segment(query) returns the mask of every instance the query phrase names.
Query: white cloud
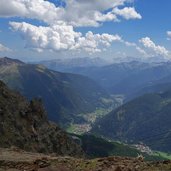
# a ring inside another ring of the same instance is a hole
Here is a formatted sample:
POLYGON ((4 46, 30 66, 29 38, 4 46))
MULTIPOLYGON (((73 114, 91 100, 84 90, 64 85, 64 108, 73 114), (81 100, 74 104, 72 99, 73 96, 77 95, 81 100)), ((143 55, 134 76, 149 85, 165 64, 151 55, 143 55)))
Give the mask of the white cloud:
POLYGON ((46 27, 40 26, 36 26, 23 22, 22 23, 16 22, 10 22, 10 24, 14 31, 18 31, 26 41, 26 47, 29 48, 34 49, 38 51, 49 50, 58 51, 67 50, 86 51, 90 53, 99 52, 105 47, 106 47, 110 46, 112 42, 118 41, 122 41, 121 40, 120 36, 116 35, 104 34, 93 34, 92 32, 88 32, 84 37, 81 33, 74 31, 73 26, 63 25, 57 25, 46 27))
POLYGON ((58 25, 50 27, 36 26, 23 22, 22 23, 14 22, 10 22, 10 24, 15 31, 19 31, 23 37, 26 41, 26 47, 36 49, 51 49, 55 51, 71 49, 75 43, 76 40, 80 37, 81 33, 78 33, 74 31, 72 26, 64 25, 58 25))
POLYGON ((165 57, 169 57, 170 56, 170 52, 163 46, 156 45, 149 37, 147 37, 140 39, 139 42, 142 43, 143 46, 148 50, 150 51, 148 52, 152 53, 150 54, 154 56, 155 55, 160 55, 165 57))
POLYGON ((136 12, 134 8, 129 7, 126 7, 122 9, 118 9, 117 7, 125 6, 126 1, 127 2, 132 2, 129 0, 110 0, 106 1, 102 0, 66 0, 66 7, 57 7, 52 3, 48 1, 42 0, 1 0, 0 11, 0 16, 3 17, 24 17, 41 20, 51 25, 55 23, 55 24, 59 22, 64 22, 68 24, 68 25, 79 26, 99 26, 102 22, 111 21, 118 21, 118 20, 117 16, 121 16, 126 19, 141 19, 141 15, 136 12), (109 11, 106 14, 105 11, 109 11))
POLYGON ((126 46, 133 47, 142 55, 146 57, 147 55, 146 51, 141 48, 135 43, 122 40, 122 41, 126 46))
POLYGON ((74 47, 74 49, 78 49, 85 50, 91 53, 97 52, 101 52, 102 50, 100 49, 106 49, 103 47, 108 47, 110 46, 112 42, 117 42, 115 41, 119 42, 121 41, 121 37, 118 35, 114 35, 106 34, 106 33, 99 35, 101 34, 94 34, 90 31, 84 36, 86 37, 80 37, 76 43, 74 47))
POLYGON ((26 48, 34 49, 40 52, 44 50, 63 51, 71 50, 76 51, 86 51, 90 53, 100 52, 104 50, 108 47, 114 42, 121 42, 128 46, 132 46, 141 53, 145 53, 142 49, 135 44, 134 45, 130 43, 125 41, 118 35, 111 35, 106 33, 102 34, 94 34, 90 31, 84 35, 74 30, 75 27, 92 26, 96 27, 107 21, 112 21, 116 22, 119 21, 118 17, 121 17, 127 20, 132 19, 142 19, 141 15, 132 7, 126 7, 127 4, 135 1, 133 0, 110 0, 106 1, 102 0, 62 0, 66 3, 66 7, 58 6, 46 0, 0 0, 0 17, 16 17, 36 19, 45 22, 48 26, 35 26, 24 22, 20 23, 16 22, 9 22, 14 31, 18 31, 22 36, 26 43, 26 48))
POLYGON ((124 40, 118 35, 113 35, 105 33, 101 34, 94 34, 90 31, 84 35, 83 35, 79 32, 75 32, 73 26, 65 25, 67 24, 50 26, 45 27, 41 26, 36 26, 23 22, 22 23, 16 22, 10 22, 11 27, 14 31, 18 31, 22 36, 26 42, 26 48, 28 48, 41 52, 45 50, 60 51, 73 51, 82 52, 84 51, 89 53, 90 54, 107 50, 106 48, 108 48, 114 42, 118 42, 122 43, 127 46, 134 47, 141 55, 145 56, 147 55, 145 51, 139 47, 136 43, 132 43, 124 40))
POLYGON ((122 17, 128 20, 131 19, 142 19, 142 16, 138 13, 136 12, 135 8, 130 7, 126 7, 122 9, 120 9, 116 7, 116 8, 113 9, 113 13, 122 17))
POLYGON ((67 5, 63 12, 62 19, 69 24, 73 25, 74 26, 99 26, 101 22, 110 21, 118 21, 117 17, 112 11, 112 9, 118 6, 124 5, 126 1, 127 2, 130 0, 111 0, 107 1, 101 0, 67 0, 69 1, 65 1, 67 5), (108 11, 108 13, 104 13, 104 11, 108 11))
POLYGON ((1 0, 0 11, 0 17, 23 17, 35 19, 41 20, 47 22, 47 23, 52 22, 56 19, 57 19, 57 15, 59 15, 60 10, 61 12, 60 8, 56 8, 54 4, 47 1, 41 0, 1 0))
POLYGON ((10 49, 10 48, 7 47, 0 43, 0 52, 12 51, 10 49))
POLYGON ((135 47, 138 52, 144 56, 147 57, 148 55, 146 51, 138 46, 135 47))

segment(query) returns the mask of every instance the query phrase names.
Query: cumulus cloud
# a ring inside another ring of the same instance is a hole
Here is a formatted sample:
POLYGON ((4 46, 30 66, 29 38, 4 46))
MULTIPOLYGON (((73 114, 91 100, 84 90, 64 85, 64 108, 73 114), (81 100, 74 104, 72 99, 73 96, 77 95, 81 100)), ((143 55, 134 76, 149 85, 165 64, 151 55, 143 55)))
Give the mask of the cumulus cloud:
POLYGON ((90 31, 84 36, 86 37, 80 37, 76 43, 73 49, 84 50, 85 50, 91 53, 97 52, 101 52, 104 48, 104 47, 108 47, 110 46, 112 42, 117 42, 115 41, 119 42, 121 41, 121 37, 118 35, 112 35, 104 33, 105 34, 94 34, 90 31))
POLYGON ((48 23, 50 22, 50 23, 54 21, 57 17, 62 9, 56 7, 54 4, 47 1, 41 0, 1 0, 0 11, 0 17, 24 17, 28 18, 41 20, 48 23))
MULTIPOLYGON (((48 26, 36 26, 23 22, 20 23, 16 22, 10 22, 10 25, 14 31, 18 31, 22 36, 26 43, 25 47, 39 51, 47 50, 60 51, 72 50, 77 51, 85 51, 91 53, 100 52, 104 50, 108 47, 114 42, 121 42, 127 45, 127 44, 119 35, 103 34, 94 34, 90 31, 84 35, 74 30, 75 27, 83 27, 89 26, 98 27, 103 23, 108 21, 112 21, 116 22, 120 20, 121 17, 126 20, 133 19, 142 19, 141 15, 132 7, 127 7, 125 6, 132 2, 135 0, 110 0, 106 1, 102 0, 63 0, 66 4, 63 6, 57 6, 53 3, 46 0, 1 0, 0 11, 0 17, 17 17, 35 19, 45 22, 48 26)), ((139 52, 143 52, 140 48, 135 45, 134 46, 139 52)))
POLYGON ((149 37, 146 37, 141 39, 140 38, 139 42, 142 43, 143 46, 153 54, 151 55, 160 55, 165 57, 169 57, 170 56, 170 52, 163 46, 156 45, 149 37))
MULTIPOLYGON (((126 2, 130 2, 130 0, 111 0, 107 1, 101 0, 69 0, 64 2, 66 2, 66 7, 63 12, 62 18, 69 24, 70 24, 74 26, 99 26, 101 22, 110 21, 118 21, 117 14, 113 12, 113 9, 119 6, 124 6, 126 2), (108 11, 106 14, 105 11, 108 11), (73 12, 74 10, 74 14, 73 12)), ((132 17, 128 17, 131 19, 132 19, 132 17)))
POLYGON ((135 43, 122 40, 122 41, 126 46, 130 47, 134 47, 141 55, 146 56, 147 56, 147 55, 146 51, 141 48, 135 43))
POLYGON ((81 33, 78 33, 74 31, 72 26, 64 25, 56 25, 51 27, 35 26, 24 22, 20 23, 16 22, 10 22, 10 24, 14 30, 20 32, 22 36, 26 41, 26 47, 35 49, 40 50, 47 49, 51 49, 55 51, 71 49, 75 43, 75 42, 81 35, 81 33))
POLYGON ((146 51, 138 46, 135 47, 138 52, 144 56, 147 57, 148 55, 146 51))
POLYGON ((10 48, 7 47, 0 43, 0 52, 4 52, 11 51, 10 48))
POLYGON ((79 51, 81 50, 89 52, 89 53, 100 52, 103 47, 107 47, 111 45, 111 43, 117 41, 121 41, 121 37, 117 35, 103 34, 93 34, 92 32, 88 32, 84 37, 80 32, 75 32, 73 26, 65 25, 54 25, 49 27, 37 26, 32 25, 24 22, 21 23, 17 22, 10 22, 11 27, 14 31, 18 31, 22 36, 26 42, 26 47, 29 48, 34 49, 38 51, 42 51, 46 49, 49 50, 57 51, 66 50, 75 50, 79 51))
POLYGON ((134 8, 128 7, 123 8, 119 9, 118 7, 124 6, 126 2, 130 2, 130 0, 110 0, 106 1, 102 0, 65 0, 66 5, 65 7, 61 6, 56 7, 53 3, 43 0, 1 0, 0 11, 0 17, 24 17, 41 20, 51 25, 55 23, 64 22, 68 24, 68 25, 72 25, 76 27, 79 26, 99 26, 102 22, 111 21, 118 21, 117 16, 121 16, 126 19, 141 19, 141 15, 136 12, 134 8))
POLYGON ((116 7, 116 8, 113 9, 113 13, 122 17, 126 19, 126 20, 133 19, 142 19, 142 16, 138 13, 136 12, 135 8, 130 7, 126 7, 122 9, 120 9, 116 7))
POLYGON ((61 25, 46 26, 36 26, 23 22, 22 23, 18 22, 10 22, 11 27, 14 31, 18 31, 26 42, 26 48, 28 48, 41 52, 45 50, 60 51, 75 51, 80 52, 84 51, 90 53, 90 54, 104 51, 108 47, 114 42, 118 42, 122 43, 127 46, 134 47, 140 54, 145 56, 147 55, 145 51, 139 47, 136 43, 129 42, 122 39, 121 36, 117 35, 113 35, 105 33, 101 34, 94 34, 90 31, 83 35, 79 32, 75 32, 73 26, 70 26, 65 24, 61 25))

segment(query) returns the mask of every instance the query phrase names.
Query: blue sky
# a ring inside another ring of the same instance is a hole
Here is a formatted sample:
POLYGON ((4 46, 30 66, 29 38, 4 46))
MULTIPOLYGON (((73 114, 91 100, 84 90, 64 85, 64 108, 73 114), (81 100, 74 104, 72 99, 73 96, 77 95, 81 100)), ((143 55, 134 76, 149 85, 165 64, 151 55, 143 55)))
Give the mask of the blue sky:
POLYGON ((62 2, 59 0, 50 0, 49 2, 42 0, 30 0, 26 5, 22 1, 10 0, 0 0, 0 56, 7 56, 21 59, 26 61, 52 59, 57 58, 80 57, 88 56, 95 57, 99 56, 105 58, 127 58, 132 57, 144 59, 155 58, 160 55, 164 59, 170 60, 171 56, 170 52, 171 50, 171 33, 168 31, 171 31, 171 0, 132 0, 132 2, 128 2, 128 0, 110 0, 107 2, 100 0, 73 0, 66 0, 62 2), (15 6, 11 5, 12 1, 17 4, 15 6))

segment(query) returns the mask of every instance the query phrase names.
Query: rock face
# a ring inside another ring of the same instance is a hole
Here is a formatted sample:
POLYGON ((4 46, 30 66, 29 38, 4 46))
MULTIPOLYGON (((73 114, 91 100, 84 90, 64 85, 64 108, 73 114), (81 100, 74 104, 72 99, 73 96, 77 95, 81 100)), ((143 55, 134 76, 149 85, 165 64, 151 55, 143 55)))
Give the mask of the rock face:
POLYGON ((4 83, 0 81, 0 147, 8 148, 12 146, 15 146, 24 150, 29 151, 45 153, 54 153, 57 155, 82 156, 82 152, 81 148, 76 144, 74 143, 72 139, 67 136, 65 132, 61 130, 58 126, 52 123, 48 122, 46 113, 40 99, 35 99, 29 102, 22 96, 18 93, 12 91, 8 89, 4 83))

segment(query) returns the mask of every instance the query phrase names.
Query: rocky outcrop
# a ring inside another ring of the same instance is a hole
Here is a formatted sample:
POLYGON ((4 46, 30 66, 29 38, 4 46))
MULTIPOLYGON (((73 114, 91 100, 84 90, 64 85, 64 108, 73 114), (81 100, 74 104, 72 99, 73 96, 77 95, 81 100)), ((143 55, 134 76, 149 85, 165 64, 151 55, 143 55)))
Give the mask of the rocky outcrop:
POLYGON ((14 146, 24 150, 29 151, 43 153, 53 153, 56 155, 80 156, 83 154, 81 149, 72 139, 68 137, 66 133, 62 130, 54 123, 50 123, 47 119, 47 115, 40 99, 34 99, 29 102, 22 96, 18 93, 9 90, 3 82, 0 82, 0 147, 7 148, 14 146))

